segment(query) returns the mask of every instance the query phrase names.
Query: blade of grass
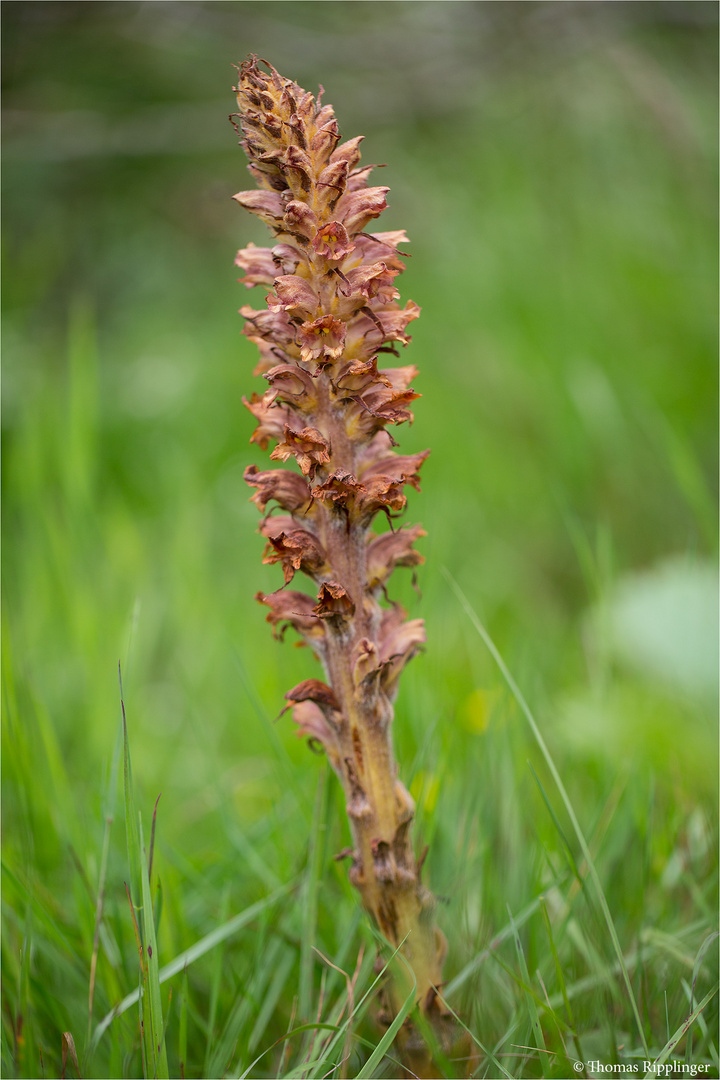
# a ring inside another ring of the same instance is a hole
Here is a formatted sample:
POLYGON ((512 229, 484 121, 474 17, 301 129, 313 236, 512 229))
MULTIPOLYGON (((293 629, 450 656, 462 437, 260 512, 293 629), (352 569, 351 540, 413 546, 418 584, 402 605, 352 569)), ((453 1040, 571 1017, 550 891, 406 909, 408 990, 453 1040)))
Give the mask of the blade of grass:
POLYGON ((570 1033, 570 1029, 567 1023, 556 1014, 555 1007, 550 999, 546 999, 535 989, 524 975, 518 973, 496 952, 492 957, 495 963, 523 993, 526 997, 532 999, 536 1007, 550 1011, 553 1019, 560 1029, 570 1033))
MULTIPOLYGON (((507 924, 492 940, 489 945, 474 957, 447 985, 443 991, 443 999, 453 995, 474 973, 487 959, 491 957, 500 945, 513 936, 514 930, 512 924, 507 924)), ((515 920, 515 927, 520 928, 527 922, 538 909, 543 898, 539 896, 523 909, 515 920)))
POLYGON ((553 778, 587 864, 589 874, 592 879, 618 961, 643 1050, 649 1061, 649 1051, 635 996, 615 926, 595 864, 571 802, 553 759, 530 709, 525 699, 488 632, 458 585, 448 570, 442 569, 456 596, 498 667, 527 721, 553 778))
MULTIPOLYGON (((296 1035, 315 1030, 325 1030, 336 1031, 335 1025, 324 1023, 307 1023, 293 1029, 280 1037, 260 1054, 247 1068, 242 1074, 237 1077, 237 1080, 246 1080, 250 1072, 264 1056, 276 1047, 296 1035)), ((317 1064, 316 1062, 309 1062, 306 1067, 317 1064)))
POLYGON ((226 940, 254 919, 262 912, 296 887, 298 882, 294 881, 287 884, 230 919, 226 924, 215 929, 177 956, 160 970, 160 981, 163 982, 184 969, 185 964, 189 965, 202 956, 221 942, 226 940))
MULTIPOLYGON (((587 932, 587 928, 582 920, 570 918, 567 925, 567 936, 591 972, 595 973, 598 979, 598 985, 603 986, 606 993, 610 995, 614 1007, 619 1007, 623 1000, 623 990, 614 977, 616 973, 597 949, 596 944, 587 932)), ((639 949, 637 956, 637 964, 642 971, 643 961, 643 950, 639 949)), ((626 959, 626 967, 630 970, 626 959)))
POLYGON ((541 899, 540 906, 554 962, 556 973, 566 1011, 570 1024, 574 1029, 574 1019, 567 991, 564 975, 555 943, 548 911, 544 896, 541 899))
POLYGON ((151 1024, 149 1010, 149 997, 147 991, 146 959, 144 952, 141 934, 135 910, 128 885, 125 882, 125 887, 133 925, 133 929, 138 953, 138 990, 137 994, 138 1008, 138 1030, 140 1034, 140 1042, 143 1076, 146 1080, 151 1075, 148 1054, 148 1039, 146 1033, 150 1031, 151 1024))
MULTIPOLYGON (((568 998, 572 1000, 600 986, 606 986, 610 977, 620 974, 620 967, 616 960, 611 968, 581 978, 567 987, 568 998)), ((663 951, 662 949, 651 944, 650 947, 646 947, 629 952, 625 957, 625 962, 628 970, 632 970, 643 962, 663 951)), ((558 993, 550 997, 550 1003, 553 1008, 559 1007, 562 1002, 562 995, 558 993)), ((697 931, 697 926, 693 924, 693 930, 697 931)), ((645 936, 644 931, 641 935, 642 940, 645 936)))
POLYGON ((230 1070, 230 1066, 235 1054, 244 1027, 249 1021, 252 1004, 252 1000, 246 986, 236 999, 227 1017, 224 1027, 215 1041, 207 1075, 212 1077, 219 1076, 226 1076, 230 1070))
POLYGON ((120 731, 116 743, 111 765, 107 799, 105 804, 103 840, 98 885, 89 984, 87 1044, 91 1038, 95 983, 103 917, 103 912, 111 827, 114 821, 114 813, 119 765, 120 731))
MULTIPOLYGON (((141 1053, 142 1072, 144 1080, 148 1080, 151 1076, 150 1067, 147 1051, 148 1050, 147 1041, 144 1032, 149 1029, 148 997, 144 990, 145 976, 142 961, 138 977, 139 981, 138 992, 138 1023, 139 1041, 141 1053)), ((142 949, 140 945, 140 951, 142 954, 142 949)))
POLYGON ((208 1076, 226 1075, 239 1043, 241 1050, 241 1056, 237 1066, 232 1070, 235 1074, 242 1069, 245 1061, 248 1042, 247 1030, 258 1001, 262 1000, 275 967, 276 957, 282 946, 282 939, 272 936, 267 944, 265 933, 256 938, 254 957, 248 957, 249 976, 241 978, 234 1005, 215 1044, 207 1073, 208 1076))
POLYGON ((238 850, 241 857, 256 874, 266 887, 272 891, 282 885, 282 880, 266 862, 259 853, 254 843, 248 838, 240 827, 236 819, 228 817, 223 805, 220 811, 223 815, 223 823, 228 835, 238 850))
POLYGON ((572 849, 543 785, 532 763, 528 761, 529 767, 553 823, 563 843, 573 872, 581 887, 583 884, 583 880, 575 859, 572 849))
MULTIPOLYGON (((130 891, 131 905, 141 912, 140 959, 142 990, 142 1040, 144 1047, 144 1059, 148 1077, 164 1080, 169 1076, 160 994, 159 963, 147 856, 144 843, 141 814, 135 807, 130 753, 120 664, 118 666, 123 727, 125 800, 127 839, 131 886, 130 891)), ((155 820, 153 817, 153 838, 155 820)))
MULTIPOLYGON (((374 963, 371 952, 366 950, 364 941, 360 946, 352 976, 331 961, 318 950, 317 954, 329 967, 325 969, 331 973, 326 987, 334 975, 344 980, 345 984, 344 991, 339 994, 333 1005, 328 1007, 328 1018, 339 1027, 343 1022, 343 1018, 348 1017, 344 1035, 343 1052, 344 1056, 341 1065, 340 1080, 347 1080, 347 1071, 345 1067, 350 1058, 353 1039, 360 1043, 364 1041, 356 1034, 353 1024, 354 1020, 359 1019, 362 1013, 356 1009, 355 1003, 358 987, 362 987, 370 976, 374 963)), ((322 1052, 326 1052, 331 1042, 331 1038, 327 1038, 322 1052)), ((346 948, 342 945, 337 958, 344 957, 346 948)), ((372 1052, 375 1043, 367 1043, 372 1052)))
MULTIPOLYGON (((692 1012, 694 1004, 695 988, 701 964, 711 944, 720 936, 720 932, 713 932, 706 937, 701 946, 698 952, 693 969, 692 985, 690 991, 690 1008, 692 1012)), ((685 1060, 686 1064, 690 1065, 692 1048, 693 1034, 692 1029, 688 1033, 685 1055, 685 1060)))
POLYGON ((248 1048, 250 1052, 254 1051, 264 1032, 274 1012, 283 989, 289 977, 295 961, 295 954, 287 949, 276 964, 272 980, 264 998, 249 1039, 248 1048))
POLYGON ((570 1028, 570 1033, 575 1044, 578 1060, 584 1061, 585 1059, 577 1031, 564 976, 552 930, 552 926, 544 897, 541 900, 541 909, 555 967, 556 975, 570 1028))
MULTIPOLYGON (((694 1006, 695 999, 695 995, 692 994, 690 985, 685 978, 680 978, 680 984, 691 1011, 694 1006)), ((704 1037, 707 1035, 707 1025, 703 1016, 702 1015, 698 1017, 698 1025, 704 1037)))
POLYGON ((68 1054, 74 1066, 78 1077, 81 1078, 81 1073, 73 1036, 69 1031, 62 1032, 62 1075, 65 1076, 68 1054))
POLYGON ((274 724, 268 715, 263 703, 238 651, 233 648, 232 654, 240 673, 241 680, 247 695, 274 752, 274 757, 278 770, 282 772, 284 783, 295 794, 298 811, 307 817, 307 802, 305 794, 300 787, 297 778, 297 770, 294 768, 286 747, 279 735, 274 724))
POLYGON ((359 926, 364 917, 362 910, 359 905, 353 905, 352 912, 347 923, 340 934, 340 945, 336 954, 333 958, 326 984, 326 993, 329 998, 334 991, 335 987, 342 978, 347 958, 354 946, 354 956, 362 956, 363 946, 357 947, 356 934, 359 926))
MULTIPOLYGON (((224 952, 223 948, 218 948, 213 957, 208 1011, 207 1034, 204 1069, 207 1076, 211 1075, 210 1066, 216 1035, 215 1031, 217 1011, 223 979, 224 957, 224 952)), ((230 909, 230 883, 228 882, 222 892, 220 906, 220 919, 222 925, 227 921, 230 909)))
POLYGON ((452 1008, 443 996, 443 1003, 458 1024, 469 1036, 472 1040, 492 1063, 498 1071, 500 1075, 512 1080, 512 1076, 503 1066, 496 1057, 493 1051, 488 1050, 480 1041, 452 1008))
POLYGON ((149 1008, 150 1031, 143 1030, 143 1036, 148 1042, 148 1062, 152 1067, 152 1077, 162 1080, 168 1080, 169 1075, 160 989, 158 952, 148 867, 143 835, 141 816, 138 812, 138 825, 140 845, 142 853, 141 870, 143 936, 145 956, 145 982, 144 991, 148 998, 149 1008))
POLYGON ((32 1068, 34 1063, 32 1057, 35 1045, 28 1046, 26 1019, 32 1015, 31 959, 33 950, 33 936, 34 922, 32 905, 27 904, 25 908, 25 916, 20 970, 18 976, 18 996, 19 1007, 15 1022, 15 1065, 20 1076, 25 1069, 32 1068))
POLYGON ((3 887, 5 899, 11 891, 15 893, 14 905, 18 911, 21 901, 32 909, 33 920, 37 921, 38 926, 43 932, 39 940, 54 942, 65 963, 69 965, 73 977, 85 979, 84 966, 77 955, 77 951, 66 935, 60 924, 46 905, 38 896, 33 882, 27 880, 20 870, 16 872, 3 860, 0 869, 6 881, 3 887))
MULTIPOLYGON (((544 1077, 548 1077, 548 1059, 543 1055, 547 1050, 536 1004, 532 995, 526 992, 525 998, 536 1047, 541 1053, 541 1060, 544 1077)), ((526 961, 518 930, 515 924, 510 907, 507 905, 508 913, 512 930, 518 962, 524 984, 529 987, 530 979, 526 961)))
POLYGON ((327 809, 330 789, 328 764, 324 760, 319 776, 309 845, 308 860, 303 892, 302 907, 303 912, 301 938, 299 994, 298 1010, 300 1019, 309 1020, 311 1016, 314 963, 314 949, 317 925, 318 896, 324 861, 325 843, 327 828, 327 809))
MULTIPOLYGON (((148 949, 147 914, 146 907, 149 897, 145 897, 143 870, 147 874, 142 845, 142 828, 141 817, 135 806, 132 772, 122 681, 121 664, 118 664, 123 731, 125 813, 130 885, 126 885, 139 955, 139 983, 138 990, 140 1039, 144 1077, 148 1080, 156 1075, 156 1051, 152 1048, 158 1044, 154 1038, 153 1005, 149 984, 148 957, 152 955, 152 949, 148 949), (141 912, 142 928, 138 922, 136 912, 141 912)), ((152 911, 149 919, 152 923, 152 911)))
MULTIPOLYGON (((353 1012, 349 1012, 347 1018, 337 1030, 335 1035, 325 1050, 325 1059, 329 1058, 339 1043, 344 1040, 347 1029, 353 1021, 359 1021, 362 1017, 369 1004, 374 990, 383 978, 391 963, 402 947, 404 940, 390 956, 358 1002, 353 1012)), ((381 945, 387 944, 370 925, 369 928, 381 945)), ((317 1073, 313 1073, 313 1078, 317 1078, 317 1073)))
MULTIPOLYGON (((240 930, 264 910, 295 888, 297 883, 292 881, 269 896, 251 906, 232 918, 225 924, 213 930, 161 968, 159 972, 159 983, 163 983, 189 966, 216 946, 240 930)), ((102 1019, 93 1035, 93 1048, 97 1046, 102 1036, 115 1018, 123 1013, 138 1001, 139 990, 135 989, 129 994, 102 1019)))
POLYGON ((152 881, 152 877, 153 861, 155 844, 156 824, 158 804, 161 797, 161 792, 157 797, 153 810, 151 832, 150 846, 148 860, 148 878, 151 883, 152 881))
POLYGON ((692 952, 684 949, 679 945, 674 935, 659 930, 654 927, 646 927, 643 934, 643 943, 652 944, 688 969, 693 970, 694 960, 692 952))
POLYGON ((293 1066, 291 1072, 285 1072, 279 1080, 301 1080, 306 1074, 309 1069, 321 1066, 327 1070, 322 1077, 328 1077, 343 1065, 343 1059, 337 1062, 329 1063, 325 1057, 319 1057, 303 1063, 298 1066, 293 1066))
MULTIPOLYGON (((397 1015, 392 1022, 372 1053, 356 1076, 356 1080, 367 1080, 372 1077, 383 1058, 394 1042, 395 1037, 414 1005, 417 985, 410 965, 406 964, 409 973, 412 977, 413 983, 411 990, 397 1015)), ((403 956, 399 954, 400 958, 405 962, 403 956)))
POLYGON ((645 1078, 657 1077, 659 1067, 665 1063, 681 1040, 701 1013, 720 989, 720 984, 717 982, 680 1026, 668 1041, 659 1055, 652 1061, 650 1069, 646 1071, 645 1078))
POLYGON ((187 1040, 188 1018, 188 984, 187 967, 185 967, 181 987, 180 1010, 178 1038, 178 1055, 180 1074, 181 1080, 185 1080, 185 1074, 187 1062, 187 1040))
MULTIPOLYGON (((346 972, 335 965, 315 947, 316 954, 327 966, 323 973, 323 979, 327 971, 333 971, 343 977, 345 981, 345 999, 343 1003, 342 996, 336 1006, 339 1011, 336 1023, 340 1024, 346 1008, 351 1016, 354 1009, 354 986, 361 969, 364 952, 363 948, 358 959, 354 976, 353 978, 346 972)), ((350 1059, 352 1027, 348 1027, 344 1049, 345 1054, 343 1064, 350 1059)), ((332 1006, 327 1014, 332 1016, 332 1006)), ((342 1072, 343 1080, 345 1076, 345 1071, 342 1072)))
POLYGON ((142 890, 140 868, 142 861, 137 824, 137 816, 135 807, 130 752, 123 689, 121 667, 118 663, 118 672, 122 718, 125 813, 131 899, 136 908, 141 906, 142 890))
POLYGON ((14 1065, 11 1051, 8 1040, 6 1029, 4 1023, 0 1027, 0 1063, 2 1067, 2 1075, 10 1077, 14 1069, 14 1065))

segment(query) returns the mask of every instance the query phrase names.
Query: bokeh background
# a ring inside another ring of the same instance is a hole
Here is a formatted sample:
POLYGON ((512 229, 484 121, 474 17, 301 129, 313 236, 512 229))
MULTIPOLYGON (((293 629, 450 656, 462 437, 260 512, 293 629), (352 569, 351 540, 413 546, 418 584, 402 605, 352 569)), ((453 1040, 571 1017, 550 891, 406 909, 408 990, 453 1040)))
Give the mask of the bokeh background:
MULTIPOLYGON (((450 586, 448 570, 487 627, 534 709, 584 825, 595 838, 614 910, 630 944, 648 920, 668 935, 714 918, 717 651, 716 492, 717 440, 717 9, 715 3, 277 2, 15 2, 3 3, 3 398, 5 751, 3 757, 6 949, 5 1050, 19 1075, 31 1075, 36 1051, 18 1039, 18 1014, 48 1055, 59 1056, 60 1033, 87 1021, 87 971, 106 817, 116 815, 109 837, 106 937, 98 963, 97 1015, 135 984, 132 935, 124 899, 125 840, 114 778, 119 725, 118 660, 122 661, 137 793, 147 820, 159 792, 157 844, 166 884, 161 942, 168 955, 303 866, 319 764, 278 715, 286 688, 314 673, 308 652, 274 642, 253 593, 278 587, 278 568, 262 566, 256 513, 241 473, 264 456, 247 442, 254 426, 240 399, 260 387, 237 308, 249 299, 232 264, 236 249, 266 236, 229 198, 250 184, 231 125, 233 66, 254 51, 310 90, 323 83, 346 138, 364 132, 364 160, 387 164, 377 181, 392 188, 381 229, 407 228, 413 254, 399 287, 424 309, 405 357, 421 369, 415 424, 397 433, 404 453, 431 447, 420 494, 410 493, 408 517, 428 530, 416 593, 407 576, 391 589, 428 626, 428 647, 405 674, 395 722, 401 772, 419 802, 419 834, 430 843, 429 878, 449 907, 452 970, 457 971, 507 917, 506 900, 521 906, 541 888, 560 841, 527 761, 548 781, 520 713, 450 586), (71 964, 43 919, 60 928, 75 958, 71 964)), ((353 905, 341 868, 330 867, 325 938, 338 904, 353 905)), ((229 986, 242 983, 249 953, 240 944, 227 962, 229 986)), ((199 970, 196 1011, 207 1020, 208 974, 199 970)), ((331 836, 343 845, 342 807, 335 798, 331 836)), ((501 999, 483 1021, 503 1028, 501 999)), ((98 1050, 94 1076, 112 1067, 98 1050)))

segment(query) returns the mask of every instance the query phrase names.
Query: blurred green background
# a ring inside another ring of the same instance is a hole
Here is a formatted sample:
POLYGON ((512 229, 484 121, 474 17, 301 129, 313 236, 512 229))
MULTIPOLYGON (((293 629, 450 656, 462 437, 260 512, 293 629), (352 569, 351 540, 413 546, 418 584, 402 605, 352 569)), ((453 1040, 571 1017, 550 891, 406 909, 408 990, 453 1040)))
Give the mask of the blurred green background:
MULTIPOLYGON (((391 187, 382 229, 407 228, 413 253, 399 287, 424 309, 402 361, 420 367, 415 424, 396 433, 404 453, 431 447, 420 494, 410 493, 408 517, 428 530, 417 596, 406 577, 390 590, 427 623, 429 645, 404 676, 395 725, 401 772, 419 802, 418 832, 431 843, 428 878, 449 904, 452 975, 542 884, 559 839, 526 761, 542 769, 520 714, 447 582, 448 569, 486 625, 532 704, 585 827, 600 830, 609 898, 629 945, 648 920, 667 933, 714 918, 717 651, 716 492, 717 438, 717 6, 713 3, 278 2, 16 3, 3 4, 4 667, 5 1040, 18 1075, 32 1075, 34 1050, 18 1043, 17 1016, 57 1058, 61 1032, 87 1022, 87 978, 105 817, 116 813, 109 841, 107 929, 99 963, 96 1016, 136 984, 132 939, 122 885, 126 870, 121 804, 113 795, 121 659, 137 790, 147 820, 159 791, 157 855, 166 881, 161 941, 166 957, 303 867, 319 765, 278 714, 286 688, 316 672, 308 652, 274 642, 253 594, 279 586, 279 570, 262 566, 256 512, 241 477, 246 464, 267 459, 247 442, 254 426, 240 399, 260 387, 237 307, 262 300, 236 283, 235 250, 266 235, 229 197, 250 184, 231 125, 233 66, 254 51, 311 91, 323 83, 345 138, 365 133, 364 161, 388 164, 375 181, 391 187)), ((332 939, 335 895, 353 912, 343 869, 331 866, 320 932, 332 939)), ((230 962, 228 996, 250 961, 241 944, 230 962)), ((209 1023, 202 972, 197 975, 197 1032, 209 1023)), ((346 843, 340 801, 335 798, 330 842, 346 843)), ((502 1001, 480 1022, 503 1029, 502 1001)), ((112 1067, 99 1051, 94 1075, 112 1067)))

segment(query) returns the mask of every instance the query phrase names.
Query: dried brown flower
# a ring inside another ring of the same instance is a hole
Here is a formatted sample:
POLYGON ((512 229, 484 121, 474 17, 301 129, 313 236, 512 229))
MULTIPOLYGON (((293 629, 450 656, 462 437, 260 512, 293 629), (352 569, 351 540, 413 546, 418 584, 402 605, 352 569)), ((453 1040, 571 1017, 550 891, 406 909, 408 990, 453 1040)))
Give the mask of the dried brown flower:
MULTIPOLYGON (((241 308, 247 337, 260 348, 259 374, 264 374, 270 389, 244 402, 259 424, 250 441, 263 449, 274 440, 271 460, 294 463, 296 469, 246 470, 245 479, 256 491, 252 497, 263 514, 273 499, 284 513, 265 517, 260 528, 267 541, 264 562, 281 564, 286 586, 299 571, 315 582, 316 598, 285 589, 257 598, 269 607, 268 619, 280 636, 290 624, 323 660, 327 683, 310 678, 286 694, 300 733, 323 747, 344 789, 353 840, 351 878, 378 927, 393 946, 401 946, 416 978, 417 1002, 440 1028, 446 1011, 439 995, 445 944, 434 918, 435 901, 420 880, 420 866, 410 841, 414 802, 398 778, 390 733, 400 672, 426 641, 423 621, 409 619, 399 604, 386 605, 386 583, 396 566, 414 567, 423 561, 413 544, 425 534, 419 525, 394 530, 391 519, 406 507, 405 485, 419 489, 419 471, 429 452, 397 455, 388 427, 412 420, 414 366, 378 369, 378 355, 409 344, 408 324, 421 314, 412 300, 400 307, 395 280, 405 267, 399 246, 407 241, 404 232, 366 231, 386 207, 388 187, 368 186, 371 167, 360 167, 360 137, 342 143, 333 110, 255 56, 239 67, 236 124, 258 189, 235 194, 236 201, 267 224, 276 237, 270 249, 249 245, 235 257, 245 286, 270 288, 266 309, 241 308), (391 525, 387 532, 372 531, 377 516, 391 525)), ((397 1008, 408 992, 401 974, 391 985, 391 1002, 397 1008)))

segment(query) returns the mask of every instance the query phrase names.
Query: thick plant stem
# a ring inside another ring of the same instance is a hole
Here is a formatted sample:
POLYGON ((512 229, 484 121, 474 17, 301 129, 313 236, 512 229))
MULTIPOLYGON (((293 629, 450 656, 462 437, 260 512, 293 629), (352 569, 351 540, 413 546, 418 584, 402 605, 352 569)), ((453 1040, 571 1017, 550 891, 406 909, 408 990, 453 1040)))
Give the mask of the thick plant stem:
MULTIPOLYGON (((447 1033, 447 1011, 439 995, 446 944, 435 922, 435 900, 421 881, 421 867, 412 845, 413 800, 397 774, 392 741, 393 703, 400 673, 425 640, 424 625, 387 597, 386 583, 396 566, 414 567, 423 561, 413 545, 424 534, 419 525, 396 529, 392 520, 406 505, 405 484, 419 488, 419 470, 429 452, 400 456, 386 427, 413 419, 408 406, 418 395, 409 384, 418 372, 411 366, 378 369, 378 357, 409 343, 406 327, 420 312, 411 300, 401 309, 393 282, 404 267, 398 245, 407 241, 404 232, 369 233, 365 228, 385 209, 387 188, 367 187, 370 168, 360 166, 359 137, 342 144, 332 109, 254 57, 239 68, 237 125, 259 190, 241 192, 233 197, 272 228, 276 241, 271 250, 250 245, 236 255, 246 286, 268 286, 267 309, 242 308, 246 335, 261 350, 258 369, 271 388, 245 402, 259 424, 251 439, 263 449, 273 439, 272 461, 295 461, 297 470, 248 468, 244 474, 263 517, 260 529, 267 541, 264 562, 281 564, 285 586, 259 600, 269 607, 268 619, 281 637, 290 624, 322 661, 327 682, 308 678, 286 694, 301 734, 323 747, 344 789, 353 846, 340 854, 352 858, 350 877, 380 931, 407 963, 394 962, 388 991, 393 1012, 399 1011, 415 983, 416 1001, 442 1040, 447 1033), (307 575, 317 589, 315 597, 288 588, 297 571, 307 575), (389 530, 376 532, 370 527, 378 516, 387 518, 389 530)), ((430 1076, 429 1053, 409 1023, 399 1037, 411 1069, 430 1076)))
MULTIPOLYGON (((361 641, 374 641, 379 628, 371 610, 356 618, 328 620, 326 627, 328 681, 340 706, 340 717, 336 721, 337 755, 332 762, 346 792, 346 807, 354 844, 350 877, 362 896, 363 903, 388 941, 396 947, 405 942, 403 950, 416 978, 418 999, 431 1003, 442 979, 441 970, 445 949, 444 940, 434 922, 435 899, 421 883, 419 867, 412 848, 411 828, 415 807, 409 792, 397 777, 391 736, 392 706, 380 685, 356 687, 352 675, 361 641)), ((363 595, 366 580, 365 537, 357 527, 345 530, 339 522, 328 522, 324 532, 330 565, 346 569, 341 578, 349 595, 363 595)), ((395 1004, 398 1008, 407 991, 398 981, 395 1004)))

